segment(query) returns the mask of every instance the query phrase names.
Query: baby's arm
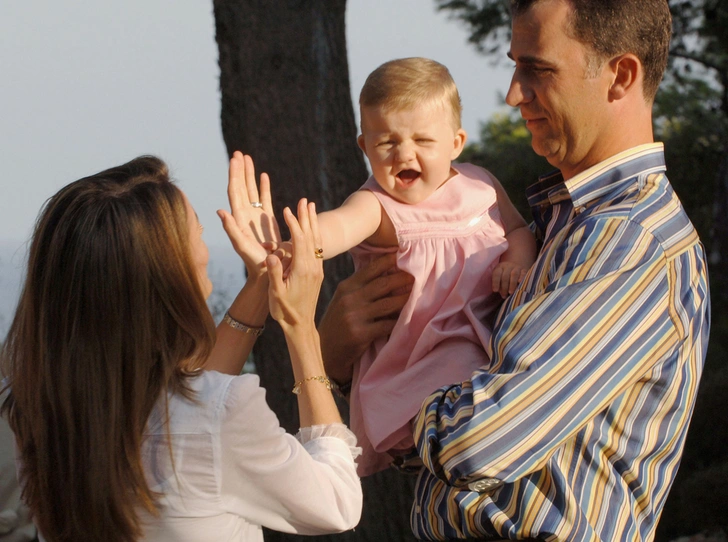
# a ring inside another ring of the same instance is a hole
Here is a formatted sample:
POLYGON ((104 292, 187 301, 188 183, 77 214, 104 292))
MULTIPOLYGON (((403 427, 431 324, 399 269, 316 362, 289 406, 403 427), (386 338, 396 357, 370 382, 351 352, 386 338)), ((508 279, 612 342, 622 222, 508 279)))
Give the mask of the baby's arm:
POLYGON ((509 247, 501 256, 500 262, 494 269, 492 277, 493 285, 493 291, 499 291, 503 299, 514 292, 517 286, 524 278, 528 270, 535 261, 537 251, 535 238, 526 222, 514 206, 503 187, 495 178, 491 177, 495 186, 500 213, 509 247))
POLYGON ((339 208, 318 214, 318 221, 322 242, 323 254, 325 259, 329 259, 350 249, 371 237, 377 232, 382 220, 382 208, 376 196, 368 190, 359 190, 351 195, 339 208))

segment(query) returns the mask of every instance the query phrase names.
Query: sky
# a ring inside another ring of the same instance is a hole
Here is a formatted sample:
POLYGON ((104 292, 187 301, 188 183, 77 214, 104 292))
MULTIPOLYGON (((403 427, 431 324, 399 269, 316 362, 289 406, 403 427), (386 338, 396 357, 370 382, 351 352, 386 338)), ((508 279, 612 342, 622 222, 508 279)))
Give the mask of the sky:
MULTIPOLYGON (((45 200, 67 183, 145 154, 154 154, 164 159, 206 226, 204 237, 211 249, 211 277, 213 281, 239 273, 214 210, 226 206, 227 159, 220 126, 219 72, 211 0, 128 0, 121 2, 28 0, 0 2, 0 313, 0 338, 4 336, 19 290, 27 243, 37 214, 45 200)), ((347 45, 353 101, 370 71, 389 59, 423 55, 449 66, 463 100, 463 126, 473 141, 477 139, 479 124, 501 108, 510 77, 510 68, 497 67, 467 44, 467 31, 444 13, 437 13, 433 0, 347 0, 347 45)))

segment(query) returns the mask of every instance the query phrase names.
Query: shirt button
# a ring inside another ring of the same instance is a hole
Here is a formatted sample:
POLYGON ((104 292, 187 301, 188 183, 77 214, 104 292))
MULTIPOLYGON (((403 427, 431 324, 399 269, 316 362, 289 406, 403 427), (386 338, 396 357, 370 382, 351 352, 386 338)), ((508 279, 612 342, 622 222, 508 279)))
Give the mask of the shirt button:
POLYGON ((493 478, 485 478, 468 484, 468 488, 472 491, 483 493, 489 493, 494 491, 498 489, 504 485, 503 481, 493 478))

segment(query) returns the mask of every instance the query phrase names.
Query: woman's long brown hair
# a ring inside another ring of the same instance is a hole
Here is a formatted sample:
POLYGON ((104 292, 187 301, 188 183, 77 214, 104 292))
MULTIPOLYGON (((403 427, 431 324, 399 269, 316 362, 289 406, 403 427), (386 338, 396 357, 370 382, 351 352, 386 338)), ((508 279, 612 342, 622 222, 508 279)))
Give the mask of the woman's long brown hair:
POLYGON ((160 399, 166 406, 167 392, 191 395, 186 381, 205 361, 214 343, 214 326, 191 261, 184 196, 169 180, 167 166, 158 158, 146 156, 75 182, 62 189, 47 202, 38 219, 30 249, 25 285, 1 355, 9 393, 2 407, 15 434, 20 453, 23 496, 41 533, 49 542, 133 541, 144 533, 137 514, 141 508, 156 514, 155 495, 146 482, 141 457, 142 438, 151 410, 160 399))

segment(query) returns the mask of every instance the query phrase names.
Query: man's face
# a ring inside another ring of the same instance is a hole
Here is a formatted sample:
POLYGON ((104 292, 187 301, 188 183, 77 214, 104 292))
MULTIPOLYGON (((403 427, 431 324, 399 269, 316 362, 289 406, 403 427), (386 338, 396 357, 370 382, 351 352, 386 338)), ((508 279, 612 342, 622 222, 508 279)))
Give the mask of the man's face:
POLYGON ((589 70, 589 48, 567 34, 570 5, 566 0, 542 0, 514 19, 510 55, 515 62, 515 69, 506 99, 507 104, 519 108, 532 137, 532 147, 536 153, 546 158, 550 164, 560 169, 567 179, 607 157, 601 155, 600 146, 608 121, 608 93, 610 81, 608 72, 603 67, 589 70))
POLYGON ((453 128, 451 112, 444 106, 434 103, 426 103, 408 109, 393 111, 375 107, 362 107, 362 133, 358 139, 359 145, 368 157, 373 175, 381 187, 391 196, 399 201, 410 204, 419 203, 431 195, 452 176, 451 163, 461 152, 466 138, 464 130, 453 128))

